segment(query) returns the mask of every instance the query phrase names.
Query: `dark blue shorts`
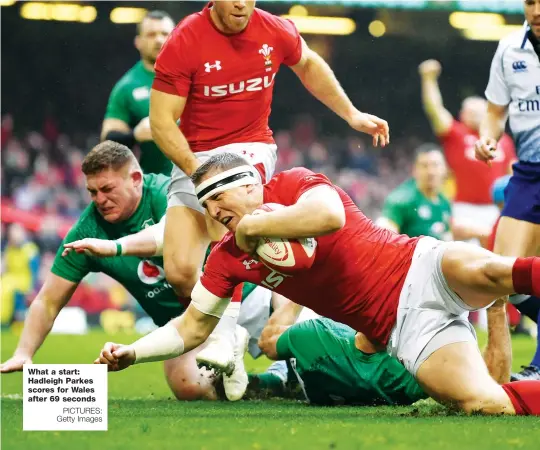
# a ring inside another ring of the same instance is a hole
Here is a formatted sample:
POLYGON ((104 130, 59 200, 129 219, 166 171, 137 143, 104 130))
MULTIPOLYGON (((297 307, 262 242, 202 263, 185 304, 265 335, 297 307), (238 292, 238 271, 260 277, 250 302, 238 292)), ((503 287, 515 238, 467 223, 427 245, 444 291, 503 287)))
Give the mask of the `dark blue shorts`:
POLYGON ((500 215, 536 224, 540 224, 540 163, 523 162, 521 161, 513 164, 513 174, 504 192, 505 200, 505 205, 500 215))

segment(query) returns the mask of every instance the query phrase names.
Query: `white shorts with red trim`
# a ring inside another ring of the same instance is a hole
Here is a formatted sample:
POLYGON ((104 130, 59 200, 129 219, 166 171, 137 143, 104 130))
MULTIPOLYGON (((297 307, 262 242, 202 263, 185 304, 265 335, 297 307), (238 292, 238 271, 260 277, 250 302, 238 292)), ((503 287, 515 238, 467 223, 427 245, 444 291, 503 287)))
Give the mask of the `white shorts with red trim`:
MULTIPOLYGON (((225 152, 230 152, 235 153, 245 158, 247 162, 255 167, 258 171, 261 177, 263 184, 269 181, 273 176, 275 169, 277 157, 277 146, 274 144, 262 143, 233 143, 210 150, 196 153, 197 158, 202 162, 214 155, 225 152)), ((168 194, 168 207, 183 206, 196 210, 204 214, 204 210, 198 202, 194 186, 189 177, 182 171, 178 167, 174 166, 172 173, 168 194)))

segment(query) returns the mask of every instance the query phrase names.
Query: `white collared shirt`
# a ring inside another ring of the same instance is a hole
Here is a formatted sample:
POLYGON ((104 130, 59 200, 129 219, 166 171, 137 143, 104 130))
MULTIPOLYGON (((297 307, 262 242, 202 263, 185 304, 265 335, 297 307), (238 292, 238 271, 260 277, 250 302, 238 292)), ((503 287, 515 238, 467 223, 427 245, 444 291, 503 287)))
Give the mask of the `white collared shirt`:
POLYGON ((493 104, 504 106, 508 105, 510 126, 516 145, 518 158, 522 161, 535 162, 540 162, 540 60, 527 36, 528 27, 524 26, 523 30, 515 32, 501 40, 492 62, 489 82, 485 92, 486 98, 493 104))

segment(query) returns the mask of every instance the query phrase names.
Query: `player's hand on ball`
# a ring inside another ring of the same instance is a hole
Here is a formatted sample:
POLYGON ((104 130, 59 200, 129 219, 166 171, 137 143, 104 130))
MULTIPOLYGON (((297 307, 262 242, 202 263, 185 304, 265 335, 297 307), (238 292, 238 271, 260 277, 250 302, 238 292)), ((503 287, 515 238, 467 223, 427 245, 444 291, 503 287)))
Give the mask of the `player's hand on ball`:
POLYGON ((32 360, 30 357, 20 356, 14 356, 8 360, 0 365, 0 373, 7 373, 21 371, 23 370, 23 364, 32 364, 32 360))
POLYGON ((235 234, 235 238, 236 244, 240 249, 246 253, 251 254, 255 253, 256 247, 257 249, 258 239, 247 236, 247 230, 249 225, 249 221, 252 220, 252 216, 246 214, 239 222, 236 228, 235 234))
POLYGON ((373 146, 377 147, 380 143, 380 147, 384 147, 391 142, 390 141, 389 127, 387 121, 376 116, 357 111, 348 122, 351 127, 356 130, 371 135, 373 138, 373 146))
POLYGON ((419 74, 423 77, 437 78, 440 76, 442 69, 441 64, 437 60, 431 59, 423 62, 419 65, 419 74))
POLYGON ((115 256, 117 252, 116 243, 111 240, 88 238, 79 240, 64 244, 64 248, 62 256, 66 256, 70 251, 74 251, 78 253, 85 253, 92 256, 103 257, 108 257, 115 256))
POLYGON ((133 136, 137 142, 142 142, 149 141, 153 140, 150 124, 149 116, 141 120, 135 127, 133 131, 133 136))
POLYGON ((485 162, 489 164, 495 157, 495 151, 497 147, 497 141, 492 138, 481 138, 476 142, 475 147, 475 155, 476 159, 485 162))
POLYGON ((94 362, 94 364, 106 364, 108 367, 108 371, 120 371, 134 364, 136 356, 134 350, 131 346, 109 342, 107 342, 104 346, 98 358, 94 362))

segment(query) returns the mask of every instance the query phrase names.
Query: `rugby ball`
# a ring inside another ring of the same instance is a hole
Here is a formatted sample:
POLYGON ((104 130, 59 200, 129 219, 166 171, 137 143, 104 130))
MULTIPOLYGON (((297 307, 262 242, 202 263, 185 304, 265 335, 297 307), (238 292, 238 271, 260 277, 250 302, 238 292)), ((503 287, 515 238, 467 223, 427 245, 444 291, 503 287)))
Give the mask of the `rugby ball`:
MULTIPOLYGON (((280 238, 266 238, 260 238, 256 252, 261 262, 269 268, 283 274, 290 274, 311 268, 315 260, 317 243, 315 238, 292 239, 280 238)), ((263 205, 253 214, 259 214, 263 212, 269 212, 285 207, 282 205, 269 203, 263 205)))

